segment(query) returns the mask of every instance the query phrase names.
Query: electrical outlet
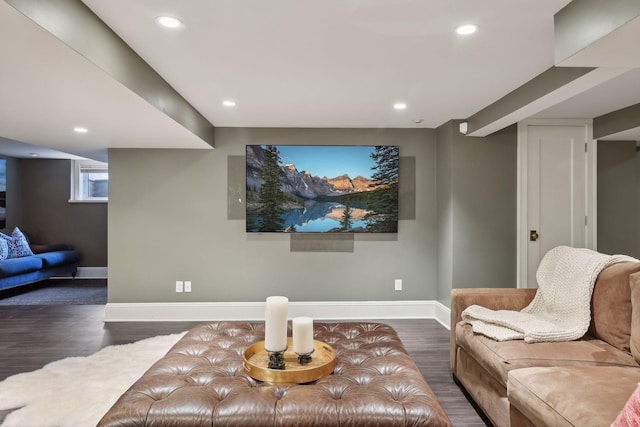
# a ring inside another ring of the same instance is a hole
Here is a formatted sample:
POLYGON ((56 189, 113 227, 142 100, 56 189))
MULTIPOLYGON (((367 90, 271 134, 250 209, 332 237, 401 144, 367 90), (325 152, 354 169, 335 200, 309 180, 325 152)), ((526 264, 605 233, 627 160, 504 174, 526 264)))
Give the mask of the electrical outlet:
POLYGON ((175 283, 176 287, 175 289, 177 293, 182 293, 184 288, 184 282, 182 281, 176 281, 175 283))
POLYGON ((185 281, 184 284, 184 292, 188 293, 192 292, 192 282, 190 281, 185 281))
POLYGON ((402 291, 402 280, 400 279, 395 279, 395 291, 402 291))

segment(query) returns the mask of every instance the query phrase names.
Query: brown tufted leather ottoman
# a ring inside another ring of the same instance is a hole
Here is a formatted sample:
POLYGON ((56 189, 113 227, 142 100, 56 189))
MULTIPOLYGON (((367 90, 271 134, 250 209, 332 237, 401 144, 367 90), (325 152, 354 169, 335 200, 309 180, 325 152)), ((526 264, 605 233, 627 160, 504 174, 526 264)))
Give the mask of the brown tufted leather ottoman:
POLYGON ((272 384, 256 381, 244 373, 242 356, 246 346, 264 339, 264 322, 212 322, 202 324, 189 331, 167 354, 150 368, 114 405, 100 421, 99 426, 252 426, 452 426, 451 422, 391 326, 378 323, 314 323, 314 339, 329 343, 336 349, 337 363, 334 373, 310 384, 272 384))

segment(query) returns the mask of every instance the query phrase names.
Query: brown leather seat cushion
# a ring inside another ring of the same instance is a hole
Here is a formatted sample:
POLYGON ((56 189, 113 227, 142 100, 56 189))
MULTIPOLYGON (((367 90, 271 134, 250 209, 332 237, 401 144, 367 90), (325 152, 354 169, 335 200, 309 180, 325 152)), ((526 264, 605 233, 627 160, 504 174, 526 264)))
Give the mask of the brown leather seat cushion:
POLYGON ((510 404, 534 426, 577 426, 584 427, 609 426, 620 412, 640 381, 640 368, 608 366, 565 366, 561 367, 537 367, 514 370, 509 373, 508 382, 508 395, 510 404))
POLYGON ((264 339, 264 322, 210 322, 198 326, 190 331, 160 360, 149 369, 114 405, 102 419, 98 426, 211 426, 215 425, 238 426, 407 426, 452 426, 450 420, 392 328, 381 323, 315 323, 314 338, 330 344, 336 349, 337 363, 334 373, 310 384, 271 384, 257 381, 243 373, 242 356, 246 346, 264 339))
POLYGON ((507 376, 510 371, 531 367, 576 366, 623 366, 636 367, 639 366, 630 354, 620 351, 603 341, 587 335, 576 341, 528 343, 521 340, 497 341, 474 333, 470 325, 460 322, 456 326, 456 343, 462 348, 501 385, 506 388, 507 384, 507 376))

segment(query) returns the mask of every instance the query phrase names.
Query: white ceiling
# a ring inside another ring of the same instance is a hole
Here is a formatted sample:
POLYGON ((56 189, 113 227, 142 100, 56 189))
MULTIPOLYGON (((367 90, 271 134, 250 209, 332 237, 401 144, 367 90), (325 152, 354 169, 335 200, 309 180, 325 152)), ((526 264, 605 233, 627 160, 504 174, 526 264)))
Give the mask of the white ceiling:
MULTIPOLYGON (((189 0, 82 0, 170 84, 216 127, 349 127, 434 128, 452 119, 465 119, 554 65, 553 15, 570 0, 272 0, 189 0), (180 18, 185 26, 172 32, 158 26, 154 18, 166 14, 180 18), (470 22, 479 25, 478 33, 463 38, 454 33, 457 25, 470 22), (398 112, 391 107, 397 101, 408 103, 408 108, 398 112), (221 105, 224 99, 233 99, 238 105, 231 109, 221 105)), ((207 144, 154 108, 6 3, 0 0, 0 51, 3 61, 0 71, 0 137, 102 160, 108 147, 210 148, 207 144), (90 128, 89 134, 77 135, 70 130, 78 124, 90 128)), ((640 102, 640 74, 636 69, 606 83, 608 87, 588 92, 537 114, 546 118, 575 117, 590 118, 640 102)))
MULTIPOLYGON (((0 56, 3 60, 0 69, 0 136, 9 139, 97 160, 106 160, 106 149, 110 147, 211 148, 207 144, 143 100, 42 28, 3 1, 0 1, 0 56), (85 134, 75 134, 72 129, 77 126, 84 126, 90 130, 85 134)), ((23 147, 23 153, 38 152, 32 147, 23 147)), ((0 141, 0 153, 4 152, 5 141, 0 141)), ((49 151, 43 150, 40 157, 48 157, 49 151)))

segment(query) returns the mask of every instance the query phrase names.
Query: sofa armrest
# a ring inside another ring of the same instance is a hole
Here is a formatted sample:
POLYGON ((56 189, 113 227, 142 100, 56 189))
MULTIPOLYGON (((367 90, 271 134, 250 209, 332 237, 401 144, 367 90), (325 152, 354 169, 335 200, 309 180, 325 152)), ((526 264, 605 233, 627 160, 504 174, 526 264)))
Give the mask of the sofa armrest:
POLYGON ((520 311, 532 301, 537 289, 531 288, 459 288, 451 290, 451 324, 452 326, 461 320, 461 313, 469 306, 474 304, 496 310, 515 310, 520 311))
POLYGON ((511 310, 520 311, 530 303, 533 299, 537 290, 534 288, 457 288, 451 290, 451 306, 450 342, 451 348, 450 353, 451 369, 455 373, 456 344, 455 339, 455 334, 456 324, 461 320, 461 314, 467 307, 475 304, 488 308, 496 310, 511 310))
POLYGON ((71 250, 74 248, 70 245, 66 244, 52 244, 48 245, 30 245, 31 249, 34 254, 57 251, 62 251, 71 250))

